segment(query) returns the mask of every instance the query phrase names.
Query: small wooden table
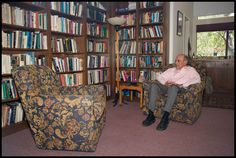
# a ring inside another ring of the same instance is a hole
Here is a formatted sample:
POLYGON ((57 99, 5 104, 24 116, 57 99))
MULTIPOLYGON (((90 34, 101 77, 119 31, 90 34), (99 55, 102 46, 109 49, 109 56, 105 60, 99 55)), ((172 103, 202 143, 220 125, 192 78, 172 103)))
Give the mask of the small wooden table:
MULTIPOLYGON (((122 102, 122 90, 131 90, 131 91, 135 90, 139 92, 140 92, 140 108, 142 108, 143 98, 143 88, 141 83, 137 83, 137 85, 131 85, 127 83, 122 83, 121 85, 120 83, 119 92, 119 103, 121 106, 122 102)), ((130 95, 130 99, 132 102, 133 98, 133 92, 131 92, 130 95)))

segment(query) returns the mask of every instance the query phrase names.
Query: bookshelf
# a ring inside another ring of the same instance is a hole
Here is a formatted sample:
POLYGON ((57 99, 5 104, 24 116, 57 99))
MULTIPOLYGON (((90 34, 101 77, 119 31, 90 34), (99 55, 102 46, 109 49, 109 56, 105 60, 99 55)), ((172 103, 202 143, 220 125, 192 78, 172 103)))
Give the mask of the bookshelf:
MULTIPOLYGON (((167 18, 166 7, 166 2, 121 2, 113 5, 113 10, 116 12, 112 12, 112 17, 117 16, 121 17, 126 18, 126 23, 120 27, 119 34, 120 39, 119 39, 120 73, 120 83, 137 83, 141 77, 146 80, 156 80, 156 75, 160 70, 166 63, 167 56, 166 49, 167 36, 166 25, 167 18)), ((111 45, 114 47, 115 42, 111 45)), ((115 70, 115 66, 111 67, 115 70)), ((115 81, 111 84, 115 85, 115 81)), ((114 56, 115 51, 112 51, 114 56)), ((114 58, 111 59, 114 60, 114 58)))
POLYGON ((49 65, 50 61, 50 52, 48 47, 49 42, 48 19, 48 13, 46 3, 42 2, 41 3, 29 2, 24 2, 20 3, 14 2, 7 2, 2 4, 2 78, 3 78, 1 86, 3 94, 1 102, 2 106, 2 126, 3 136, 10 134, 14 131, 21 129, 27 128, 27 124, 24 117, 23 111, 11 74, 11 70, 15 67, 31 64, 45 65, 49 65), (8 97, 4 97, 5 94, 8 97))
POLYGON ((84 22, 83 18, 84 12, 84 4, 81 2, 50 2, 50 15, 51 25, 50 29, 51 37, 51 45, 50 43, 52 54, 52 69, 57 72, 58 75, 63 86, 76 86, 81 85, 85 83, 84 73, 84 68, 85 52, 83 32, 84 26, 84 22))
POLYGON ((166 20, 164 17, 164 3, 162 2, 140 2, 137 4, 139 8, 139 28, 138 26, 139 34, 138 44, 139 50, 138 55, 139 61, 138 59, 139 65, 139 75, 143 75, 144 79, 150 80, 154 80, 156 79, 156 75, 161 67, 165 65, 166 52, 165 51, 163 47, 163 42, 166 35, 165 36, 164 27, 164 20, 166 20))
POLYGON ((107 91, 107 96, 111 96, 111 86, 110 69, 110 65, 109 40, 109 26, 106 20, 109 15, 107 10, 102 6, 101 7, 100 2, 86 2, 86 21, 87 27, 85 28, 86 38, 86 49, 87 54, 86 55, 87 59, 86 64, 87 72, 86 70, 87 76, 87 84, 103 84, 107 91))
MULTIPOLYGON (((108 100, 111 95, 111 81, 110 76, 111 70, 110 66, 109 41, 109 28, 106 20, 108 13, 100 2, 6 2, 2 4, 2 62, 2 76, 7 82, 12 83, 11 69, 18 66, 32 64, 46 65, 52 68, 59 76, 63 86, 73 86, 85 84, 102 84, 107 90, 107 94, 108 100)), ((14 128, 21 129, 27 127, 26 121, 21 121, 19 122, 2 126, 3 135, 7 135, 13 132, 14 128)), ((21 103, 16 92, 12 98, 2 98, 2 104, 13 104, 13 102, 21 103)), ((8 87, 13 87, 12 91, 16 90, 13 83, 8 87)))
POLYGON ((136 54, 137 50, 137 28, 136 30, 137 24, 137 15, 136 10, 127 10, 120 12, 118 11, 116 16, 122 17, 126 19, 126 23, 120 27, 119 34, 119 52, 120 60, 119 58, 120 64, 119 62, 120 68, 120 81, 123 82, 137 82, 137 58, 136 54))

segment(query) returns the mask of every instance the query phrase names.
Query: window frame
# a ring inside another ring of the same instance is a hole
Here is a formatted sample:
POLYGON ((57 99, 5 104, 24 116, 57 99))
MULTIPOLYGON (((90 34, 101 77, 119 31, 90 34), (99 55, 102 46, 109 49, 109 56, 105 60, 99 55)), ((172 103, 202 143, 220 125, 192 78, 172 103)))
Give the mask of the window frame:
MULTIPOLYGON (((225 45, 226 43, 225 47, 226 46, 225 50, 225 54, 224 58, 227 59, 228 57, 228 48, 229 32, 230 30, 234 30, 234 22, 229 22, 227 23, 221 23, 209 24, 205 24, 197 25, 196 29, 196 33, 203 32, 219 31, 226 31, 226 42, 225 45)), ((207 57, 206 55, 205 57, 207 57)))

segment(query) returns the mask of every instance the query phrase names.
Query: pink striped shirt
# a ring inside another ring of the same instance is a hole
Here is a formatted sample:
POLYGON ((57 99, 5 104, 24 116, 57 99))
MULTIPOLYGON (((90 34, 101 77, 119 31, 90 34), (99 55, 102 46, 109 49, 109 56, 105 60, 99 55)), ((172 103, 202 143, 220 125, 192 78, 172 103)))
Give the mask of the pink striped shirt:
POLYGON ((185 66, 181 69, 179 70, 175 68, 177 67, 170 68, 165 71, 159 75, 158 75, 157 79, 160 83, 164 85, 167 81, 171 81, 181 85, 185 88, 187 88, 189 85, 197 83, 200 83, 201 81, 199 73, 193 67, 189 66, 185 66))

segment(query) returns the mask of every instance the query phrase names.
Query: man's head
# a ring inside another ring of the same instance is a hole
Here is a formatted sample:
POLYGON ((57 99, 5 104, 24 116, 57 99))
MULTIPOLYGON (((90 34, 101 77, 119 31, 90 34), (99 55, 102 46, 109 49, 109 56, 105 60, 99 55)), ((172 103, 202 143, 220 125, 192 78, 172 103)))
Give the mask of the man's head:
POLYGON ((188 62, 188 58, 185 54, 179 53, 181 54, 178 54, 175 60, 176 67, 177 69, 181 69, 185 66, 186 66, 188 62))

